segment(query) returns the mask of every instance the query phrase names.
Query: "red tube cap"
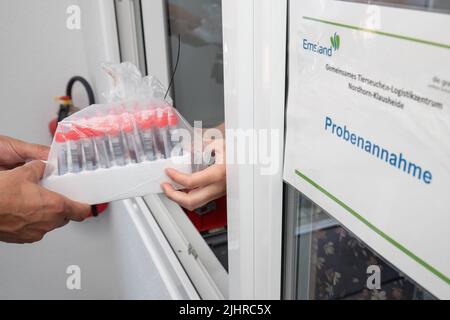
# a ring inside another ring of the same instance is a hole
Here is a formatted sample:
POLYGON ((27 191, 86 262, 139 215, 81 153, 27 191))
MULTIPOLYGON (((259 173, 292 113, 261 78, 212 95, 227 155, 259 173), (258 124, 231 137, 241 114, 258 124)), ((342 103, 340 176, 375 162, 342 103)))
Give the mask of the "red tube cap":
POLYGON ((94 137, 98 135, 96 131, 97 130, 92 127, 92 123, 90 123, 87 119, 83 119, 81 120, 76 122, 74 125, 80 136, 80 137, 85 138, 90 138, 94 137))
POLYGON ((87 120, 87 127, 89 127, 92 132, 94 138, 95 137, 100 137, 105 135, 106 131, 103 125, 104 121, 103 118, 97 117, 93 117, 87 120))
POLYGON ((109 114, 105 119, 104 124, 105 132, 109 135, 111 135, 115 136, 119 134, 120 129, 120 125, 118 119, 119 117, 115 115, 109 114))
POLYGON ((80 139, 81 138, 80 134, 81 133, 74 129, 72 129, 68 132, 67 132, 66 136, 67 140, 72 141, 76 141, 80 139))
POLYGON ((155 117, 155 111, 150 109, 149 110, 145 110, 137 112, 135 116, 136 121, 139 128, 145 130, 151 128, 155 123, 156 122, 155 117))
POLYGON ((158 128, 160 128, 167 127, 168 123, 168 114, 167 110, 163 109, 157 109, 156 124, 158 128))
POLYGON ((168 111, 168 122, 169 126, 177 126, 178 124, 178 118, 176 112, 170 107, 169 106, 167 113, 168 111))
POLYGON ((65 143, 67 140, 65 134, 61 132, 56 132, 55 137, 55 141, 58 143, 65 143))
POLYGON ((120 127, 121 127, 123 131, 128 133, 133 131, 134 128, 132 115, 127 112, 123 112, 118 118, 120 122, 120 127))

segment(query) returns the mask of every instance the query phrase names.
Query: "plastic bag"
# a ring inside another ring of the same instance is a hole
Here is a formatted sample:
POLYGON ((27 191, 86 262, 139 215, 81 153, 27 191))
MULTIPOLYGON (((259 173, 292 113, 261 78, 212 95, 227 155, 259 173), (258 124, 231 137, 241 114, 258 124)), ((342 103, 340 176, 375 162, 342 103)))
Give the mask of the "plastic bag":
POLYGON ((191 138, 193 130, 185 120, 171 105, 171 100, 164 100, 165 90, 155 77, 142 77, 136 67, 130 63, 115 64, 104 64, 104 69, 111 77, 111 90, 104 95, 109 102, 105 104, 95 104, 83 109, 60 122, 52 144, 43 179, 40 183, 47 188, 82 203, 95 204, 161 192, 160 184, 168 180, 164 172, 165 168, 173 168, 186 173, 192 172, 192 164, 191 138))

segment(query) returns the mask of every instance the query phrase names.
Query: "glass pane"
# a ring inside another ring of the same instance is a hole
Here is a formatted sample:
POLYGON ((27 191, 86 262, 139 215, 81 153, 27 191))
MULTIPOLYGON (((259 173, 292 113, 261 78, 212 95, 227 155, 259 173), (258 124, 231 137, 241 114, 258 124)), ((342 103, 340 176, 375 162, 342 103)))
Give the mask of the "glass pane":
POLYGON ((321 208, 297 191, 293 191, 297 205, 294 220, 296 224, 294 238, 296 250, 295 273, 296 273, 294 299, 315 299, 319 300, 338 299, 403 300, 432 299, 432 296, 392 266, 341 225, 321 208), (380 288, 371 287, 377 283, 368 278, 373 274, 368 267, 373 266, 379 268, 380 288))
POLYGON ((172 65, 172 72, 176 63, 178 52, 178 35, 181 39, 180 58, 174 81, 174 98, 176 107, 191 124, 195 121, 203 121, 203 127, 215 127, 224 121, 223 61, 221 0, 169 0, 167 3, 169 22, 172 65))
MULTIPOLYGON (((193 125, 195 121, 202 121, 203 128, 216 127, 224 122, 223 54, 222 45, 222 27, 221 0, 166 0, 168 19, 171 55, 171 72, 174 72, 178 60, 178 65, 174 74, 173 91, 174 105, 183 116, 193 125)), ((222 197, 193 212, 186 212, 189 218, 208 244, 223 266, 228 270, 228 257, 226 219, 226 198, 222 197)))

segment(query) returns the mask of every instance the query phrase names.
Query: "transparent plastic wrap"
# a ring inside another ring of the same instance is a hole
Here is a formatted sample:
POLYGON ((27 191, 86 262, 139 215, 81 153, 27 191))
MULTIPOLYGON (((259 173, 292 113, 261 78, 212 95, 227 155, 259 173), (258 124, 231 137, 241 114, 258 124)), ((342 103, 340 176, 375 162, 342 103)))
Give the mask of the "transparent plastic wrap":
POLYGON ((192 172, 192 163, 191 138, 193 129, 171 105, 170 100, 164 100, 165 91, 162 85, 153 77, 142 77, 136 67, 130 63, 115 64, 104 64, 104 69, 112 78, 110 92, 104 95, 109 103, 92 105, 59 122, 49 155, 42 184, 46 188, 64 195, 74 200, 90 204, 95 204, 161 192, 160 183, 169 180, 165 173, 165 169, 170 167, 186 173, 192 172))

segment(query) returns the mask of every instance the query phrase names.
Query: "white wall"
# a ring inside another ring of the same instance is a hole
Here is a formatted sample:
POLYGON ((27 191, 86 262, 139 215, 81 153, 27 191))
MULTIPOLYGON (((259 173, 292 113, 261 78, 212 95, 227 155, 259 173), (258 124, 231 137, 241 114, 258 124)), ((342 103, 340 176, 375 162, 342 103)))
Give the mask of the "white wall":
POLYGON ((0 243, 0 300, 5 299, 170 299, 170 296, 152 259, 146 252, 144 245, 132 222, 123 202, 116 202, 111 204, 108 210, 97 218, 91 218, 82 223, 76 223, 72 222, 64 228, 51 232, 40 242, 32 244, 22 245, 0 243), (67 266, 76 265, 81 268, 81 290, 67 290, 66 281, 69 276, 66 272, 67 266))
MULTIPOLYGON (((65 94, 65 85, 71 76, 78 75, 85 77, 93 84, 99 101, 99 92, 103 91, 108 83, 99 66, 100 61, 119 61, 119 57, 113 0, 0 0, 0 134, 9 135, 25 140, 47 144, 52 142, 47 123, 56 115, 58 107, 52 97, 65 94), (81 30, 73 31, 66 29, 66 7, 71 4, 81 4, 81 30)), ((150 258, 123 202, 111 203, 107 213, 98 218, 93 218, 81 223, 72 223, 61 229, 51 232, 39 243, 23 245, 0 243, 0 299, 120 299, 153 298, 162 299, 170 297, 158 271, 150 258), (66 286, 66 268, 72 264, 81 266, 82 290, 68 290, 66 286)), ((76 105, 84 106, 88 102, 82 90, 76 90, 74 98, 76 105)))
MULTIPOLYGON (((77 4, 78 0, 1 0, 0 6, 0 134, 12 136, 25 140, 47 144, 51 143, 51 138, 48 128, 49 121, 55 116, 58 109, 53 97, 65 94, 65 86, 71 76, 76 75, 87 76, 87 65, 82 30, 67 30, 66 25, 66 8, 71 4, 77 4)), ((86 105, 87 99, 80 89, 73 99, 80 105, 86 105)))

